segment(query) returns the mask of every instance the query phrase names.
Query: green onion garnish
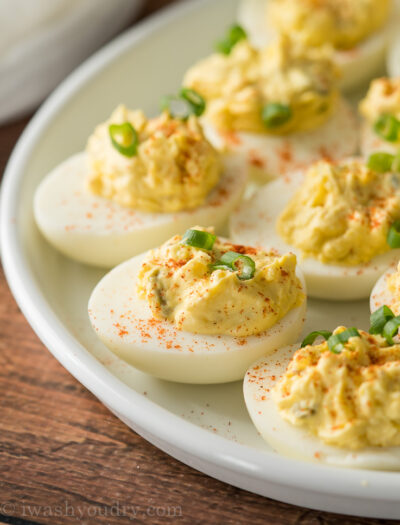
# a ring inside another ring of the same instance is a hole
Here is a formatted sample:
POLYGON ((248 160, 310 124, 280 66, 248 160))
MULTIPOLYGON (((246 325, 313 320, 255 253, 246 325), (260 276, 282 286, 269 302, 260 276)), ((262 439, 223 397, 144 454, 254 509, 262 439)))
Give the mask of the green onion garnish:
POLYGON ((372 170, 380 173, 384 173, 392 171, 395 158, 395 156, 389 153, 383 152, 378 152, 370 155, 367 162, 367 167, 372 170))
POLYGON ((263 107, 262 112, 262 118, 264 125, 268 128, 276 128, 282 125, 288 121, 292 116, 292 112, 290 106, 284 104, 278 103, 268 103, 263 107))
POLYGON ((376 133, 384 139, 390 142, 395 142, 398 140, 400 131, 400 121, 395 117, 391 115, 383 115, 374 123, 374 129, 376 133))
POLYGON ((396 316, 398 317, 394 317, 387 322, 384 326, 382 331, 382 335, 384 336, 388 343, 389 344, 393 345, 394 344, 393 339, 393 335, 394 337, 397 333, 400 326, 400 316, 396 316))
POLYGON ((161 109, 168 111, 173 118, 177 118, 182 120, 186 120, 194 113, 191 104, 186 100, 178 96, 170 95, 172 96, 165 96, 161 101, 161 109))
POLYGON ((383 305, 372 314, 370 318, 370 324, 371 324, 369 332, 372 334, 379 334, 383 336, 387 340, 388 344, 393 344, 393 336, 397 333, 400 326, 400 316, 395 317, 391 309, 387 306, 383 305))
POLYGON ((190 229, 188 229, 183 236, 182 243, 193 247, 200 248, 206 250, 210 250, 212 249, 216 239, 216 235, 205 231, 190 229))
POLYGON ((387 235, 387 244, 393 249, 400 248, 400 220, 396 220, 391 225, 387 235))
POLYGON ((202 96, 194 90, 187 88, 182 88, 177 96, 173 95, 163 97, 161 101, 161 109, 168 111, 173 118, 178 118, 182 120, 187 120, 191 114, 198 116, 202 115, 206 107, 206 103, 202 96))
POLYGON ((304 346, 312 345, 316 339, 320 336, 324 338, 327 341, 332 334, 332 332, 324 330, 319 330, 321 331, 314 331, 308 334, 303 340, 301 344, 301 347, 306 347, 304 346))
POLYGON ((109 135, 113 146, 118 152, 127 157, 133 157, 137 152, 138 140, 138 136, 136 131, 132 125, 128 122, 121 124, 113 124, 109 125, 109 135))
POLYGON ((247 280, 253 278, 255 271, 255 262, 249 257, 233 251, 228 251, 215 263, 211 266, 212 270, 222 269, 225 270, 238 271, 237 277, 241 280, 247 280))
POLYGON ((361 337, 357 329, 355 328, 349 328, 338 334, 331 335, 327 341, 329 349, 332 353, 339 354, 343 349, 345 344, 350 338, 355 337, 361 337))
POLYGON ((226 35, 224 39, 219 41, 215 45, 215 49, 219 52, 226 55, 230 54, 233 48, 239 41, 247 38, 247 35, 244 29, 240 25, 236 24, 231 26, 228 30, 226 35))
POLYGON ((180 92, 180 97, 188 102, 192 108, 193 112, 196 116, 200 116, 204 113, 206 105, 204 98, 198 93, 194 90, 189 88, 182 88, 180 92))
POLYGON ((370 328, 369 333, 376 335, 377 334, 382 334, 384 328, 386 324, 390 319, 394 318, 394 314, 388 306, 384 305, 371 314, 370 319, 370 328))

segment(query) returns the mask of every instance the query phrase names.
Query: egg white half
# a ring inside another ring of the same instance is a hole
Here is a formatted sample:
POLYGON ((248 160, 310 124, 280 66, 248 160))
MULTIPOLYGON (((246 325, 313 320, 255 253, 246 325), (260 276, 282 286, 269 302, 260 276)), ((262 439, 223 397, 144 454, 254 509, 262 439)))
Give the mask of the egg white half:
POLYGON ((94 195, 86 188, 85 183, 88 167, 87 157, 83 152, 71 157, 58 166, 42 181, 35 194, 34 203, 34 214, 38 226, 47 240, 64 254, 83 263, 103 267, 111 267, 135 255, 161 244, 175 234, 182 233, 195 224, 215 227, 217 231, 224 226, 230 212, 240 200, 246 184, 246 173, 234 159, 227 160, 221 180, 208 196, 204 205, 196 209, 172 213, 148 213, 124 207, 107 199, 94 195))
POLYGON ((88 308, 90 320, 97 335, 109 349, 126 362, 143 371, 159 378, 177 382, 207 384, 229 382, 242 379, 251 362, 281 346, 296 341, 302 330, 305 317, 306 301, 300 306, 292 310, 269 330, 257 335, 246 337, 234 337, 226 335, 204 335, 177 330, 174 324, 168 321, 154 319, 147 301, 139 298, 136 292, 137 275, 146 254, 141 254, 116 267, 101 280, 91 295, 88 308))
POLYGON ((364 121, 361 126, 360 135, 360 149, 362 156, 367 157, 373 153, 378 152, 387 152, 392 154, 396 154, 398 150, 398 146, 390 142, 386 141, 377 135, 370 124, 366 121, 364 121))
POLYGON ((284 373, 294 352, 299 348, 299 344, 294 344, 278 350, 254 363, 246 373, 243 387, 245 402, 250 416, 255 426, 267 443, 277 452, 290 458, 316 462, 321 462, 342 467, 390 470, 400 470, 400 447, 389 447, 385 448, 371 447, 355 451, 345 449, 324 444, 321 440, 306 431, 287 422, 282 418, 271 396, 272 390, 279 379, 284 373))
MULTIPOLYGON (((335 52, 335 60, 341 71, 342 75, 340 86, 342 90, 351 91, 381 72, 387 49, 398 28, 400 8, 400 0, 395 0, 387 22, 378 30, 353 49, 335 52)), ((266 4, 268 0, 241 0, 238 11, 238 21, 245 29, 251 41, 255 47, 261 48, 267 45, 276 38, 277 34, 273 27, 268 23, 266 13, 266 4)), ((394 76, 400 75, 400 62, 393 59, 388 63, 393 64, 393 69, 398 73, 390 72, 394 76)))
POLYGON ((219 131, 207 120, 203 118, 203 129, 208 139, 217 149, 230 152, 243 163, 248 172, 251 179, 260 183, 264 183, 272 179, 298 169, 301 169, 322 158, 337 160, 355 153, 358 147, 358 122, 354 111, 348 102, 341 99, 328 121, 315 130, 283 136, 256 133, 240 132, 232 132, 226 133, 219 131))
POLYGON ((376 257, 367 264, 352 266, 325 264, 313 258, 303 258, 300 250, 285 243, 276 230, 276 224, 278 217, 301 184, 304 177, 303 172, 297 172, 272 182, 257 190, 252 197, 243 201, 231 216, 230 225, 230 236, 235 242, 263 248, 267 250, 273 247, 284 253, 290 251, 296 254, 298 258, 298 263, 304 275, 309 296, 329 300, 355 300, 369 297, 372 287, 378 278, 388 266, 400 258, 400 249, 392 250, 376 257))
POLYGON ((371 313, 373 312, 382 306, 385 305, 391 308, 394 303, 398 301, 397 297, 397 301, 393 294, 388 288, 388 278, 397 271, 397 261, 391 264, 381 276, 377 281, 371 293, 370 298, 370 309, 371 313))

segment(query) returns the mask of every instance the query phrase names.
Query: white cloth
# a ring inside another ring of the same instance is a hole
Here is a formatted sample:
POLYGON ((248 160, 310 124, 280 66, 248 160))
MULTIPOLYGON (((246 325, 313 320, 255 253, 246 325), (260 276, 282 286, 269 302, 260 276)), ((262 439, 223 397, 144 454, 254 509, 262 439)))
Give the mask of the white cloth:
POLYGON ((0 123, 19 115, 33 108, 71 71, 82 61, 108 40, 129 22, 140 7, 142 0, 0 0, 0 123))

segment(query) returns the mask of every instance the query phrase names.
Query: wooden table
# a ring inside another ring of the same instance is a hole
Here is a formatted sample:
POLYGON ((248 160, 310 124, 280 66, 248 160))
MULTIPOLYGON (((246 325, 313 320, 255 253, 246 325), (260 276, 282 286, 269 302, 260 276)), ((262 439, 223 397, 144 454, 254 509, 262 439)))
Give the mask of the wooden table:
MULTIPOLYGON (((91 523, 108 524, 143 523, 160 524, 169 523, 198 524, 302 524, 307 525, 357 523, 381 524, 385 521, 352 518, 307 510, 266 499, 222 483, 206 476, 184 465, 152 446, 117 419, 58 363, 37 338, 19 310, 10 293, 2 272, 0 273, 0 523, 23 525, 32 523, 61 524, 91 523)), ((15 123, 0 127, 0 173, 2 173, 12 148, 29 119, 25 118, 15 123)), ((147 1, 143 16, 172 0, 147 1)))

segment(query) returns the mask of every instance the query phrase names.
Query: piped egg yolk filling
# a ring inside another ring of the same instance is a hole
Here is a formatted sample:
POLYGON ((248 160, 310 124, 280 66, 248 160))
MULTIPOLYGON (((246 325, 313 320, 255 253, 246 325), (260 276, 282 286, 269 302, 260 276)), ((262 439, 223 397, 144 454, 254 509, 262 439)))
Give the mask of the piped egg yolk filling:
MULTIPOLYGON (((327 444, 354 450, 370 446, 400 446, 400 344, 389 345, 383 337, 359 330, 360 337, 351 337, 340 353, 336 354, 329 350, 327 342, 317 345, 300 348, 293 356, 284 375, 280 378, 272 393, 273 399, 282 418, 293 425, 304 429, 319 438, 327 444)), ((335 329, 334 334, 344 331, 344 326, 335 329)))
POLYGON ((265 49, 255 50, 247 40, 242 40, 234 46, 229 55, 216 53, 194 65, 185 75, 184 84, 200 93, 207 102, 206 117, 219 131, 238 131, 277 134, 288 134, 317 128, 325 122, 331 114, 338 96, 337 85, 338 72, 328 49, 308 48, 291 40, 287 37, 282 37, 265 49), (270 113, 278 108, 287 110, 275 120, 269 119, 270 113))
POLYGON ((353 48, 377 30, 387 21, 391 4, 390 0, 269 0, 267 4, 266 15, 271 23, 278 31, 291 36, 301 41, 304 45, 317 46, 329 43, 338 50, 345 50, 353 48))
POLYGON ((372 170, 359 160, 355 160, 336 165, 323 161, 314 164, 307 172, 303 183, 282 212, 277 221, 277 231, 287 243, 300 249, 304 257, 311 257, 328 264, 358 265, 369 262, 372 258, 391 249, 387 243, 387 235, 390 227, 394 221, 400 218, 400 175, 393 173, 379 173, 372 170))
POLYGON ((131 111, 121 105, 113 113, 108 121, 99 125, 89 139, 86 150, 88 155, 89 171, 87 182, 90 192, 114 201, 121 205, 149 212, 176 212, 201 206, 210 192, 219 182, 222 169, 219 154, 206 139, 197 118, 192 116, 186 121, 173 118, 166 112, 153 119, 147 119, 142 111, 131 111), (137 143, 136 152, 129 156, 123 154, 113 145, 110 134, 110 125, 126 125, 126 123, 134 128, 137 135, 137 143))
MULTIPOLYGON (((366 96, 360 103, 359 109, 361 114, 365 117, 367 121, 373 128, 381 117, 387 116, 398 120, 397 128, 400 128, 400 83, 400 78, 389 78, 383 77, 372 81, 366 96)), ((400 147, 400 129, 397 132, 397 137, 392 137, 390 142, 396 142, 400 147)))
POLYGON ((174 323, 178 329, 194 333, 209 334, 225 334, 238 337, 243 337, 261 333, 275 324, 292 309, 300 305, 305 299, 301 284, 296 275, 296 256, 290 253, 281 256, 244 246, 234 245, 227 241, 217 238, 211 250, 200 249, 184 244, 180 235, 176 235, 160 247, 151 251, 143 264, 138 277, 137 288, 139 297, 147 300, 153 314, 157 318, 168 320, 174 323), (255 270, 252 278, 245 280, 238 279, 238 272, 227 269, 213 269, 212 266, 228 251, 233 251, 250 257, 255 262, 255 270))

